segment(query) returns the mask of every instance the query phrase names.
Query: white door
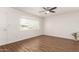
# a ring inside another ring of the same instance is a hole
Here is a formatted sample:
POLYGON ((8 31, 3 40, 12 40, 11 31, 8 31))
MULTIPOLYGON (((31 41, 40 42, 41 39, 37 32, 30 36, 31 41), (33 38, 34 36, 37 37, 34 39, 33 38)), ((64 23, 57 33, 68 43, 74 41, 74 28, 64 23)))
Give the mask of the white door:
POLYGON ((6 43, 7 41, 7 29, 6 24, 7 26, 6 21, 6 8, 4 8, 0 7, 0 45, 2 45, 6 43))
POLYGON ((14 9, 9 8, 7 14, 7 21, 8 27, 7 25, 8 37, 8 43, 11 43, 17 41, 18 29, 18 24, 19 26, 18 21, 19 17, 14 9))

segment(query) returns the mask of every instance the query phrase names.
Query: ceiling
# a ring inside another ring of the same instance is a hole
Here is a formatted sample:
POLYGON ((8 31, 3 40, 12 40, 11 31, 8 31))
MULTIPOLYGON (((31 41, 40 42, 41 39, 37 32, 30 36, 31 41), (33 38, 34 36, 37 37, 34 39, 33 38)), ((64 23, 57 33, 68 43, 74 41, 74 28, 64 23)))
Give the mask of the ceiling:
POLYGON ((77 11, 79 12, 79 7, 59 7, 55 10, 56 12, 57 13, 52 13, 46 14, 39 11, 45 10, 41 8, 43 7, 16 7, 16 9, 20 10, 27 13, 37 16, 42 17, 52 16, 61 14, 65 13, 69 13, 72 12, 70 13, 77 11))

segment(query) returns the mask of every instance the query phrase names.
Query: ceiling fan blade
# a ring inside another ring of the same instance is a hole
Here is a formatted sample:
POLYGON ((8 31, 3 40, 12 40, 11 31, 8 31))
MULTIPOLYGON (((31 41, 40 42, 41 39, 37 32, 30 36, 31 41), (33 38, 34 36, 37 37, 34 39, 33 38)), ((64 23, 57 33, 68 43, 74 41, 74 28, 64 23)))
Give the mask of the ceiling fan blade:
POLYGON ((55 13, 55 11, 51 11, 49 12, 55 13))
POLYGON ((45 10, 48 10, 44 7, 41 7, 45 10))
POLYGON ((54 7, 49 10, 50 11, 56 9, 58 7, 54 7))

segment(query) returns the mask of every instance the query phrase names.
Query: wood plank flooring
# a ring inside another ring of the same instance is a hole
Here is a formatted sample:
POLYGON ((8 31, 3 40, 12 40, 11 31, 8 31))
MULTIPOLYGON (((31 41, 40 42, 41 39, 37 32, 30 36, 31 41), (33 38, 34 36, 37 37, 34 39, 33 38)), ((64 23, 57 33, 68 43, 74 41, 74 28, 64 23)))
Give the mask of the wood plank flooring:
POLYGON ((74 52, 79 51, 79 42, 78 41, 70 40, 62 38, 54 37, 43 35, 41 36, 36 37, 28 39, 27 39, 17 42, 9 44, 2 46, 0 46, 0 52, 74 52))

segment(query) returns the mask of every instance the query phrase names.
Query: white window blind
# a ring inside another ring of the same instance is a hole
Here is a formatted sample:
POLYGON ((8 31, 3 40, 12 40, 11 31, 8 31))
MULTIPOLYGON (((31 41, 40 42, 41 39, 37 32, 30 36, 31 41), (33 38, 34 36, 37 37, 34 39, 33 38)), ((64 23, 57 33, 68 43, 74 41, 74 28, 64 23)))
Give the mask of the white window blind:
POLYGON ((34 20, 22 18, 21 20, 20 18, 20 30, 23 30, 21 31, 26 30, 39 30, 40 26, 40 22, 38 20, 34 20))

